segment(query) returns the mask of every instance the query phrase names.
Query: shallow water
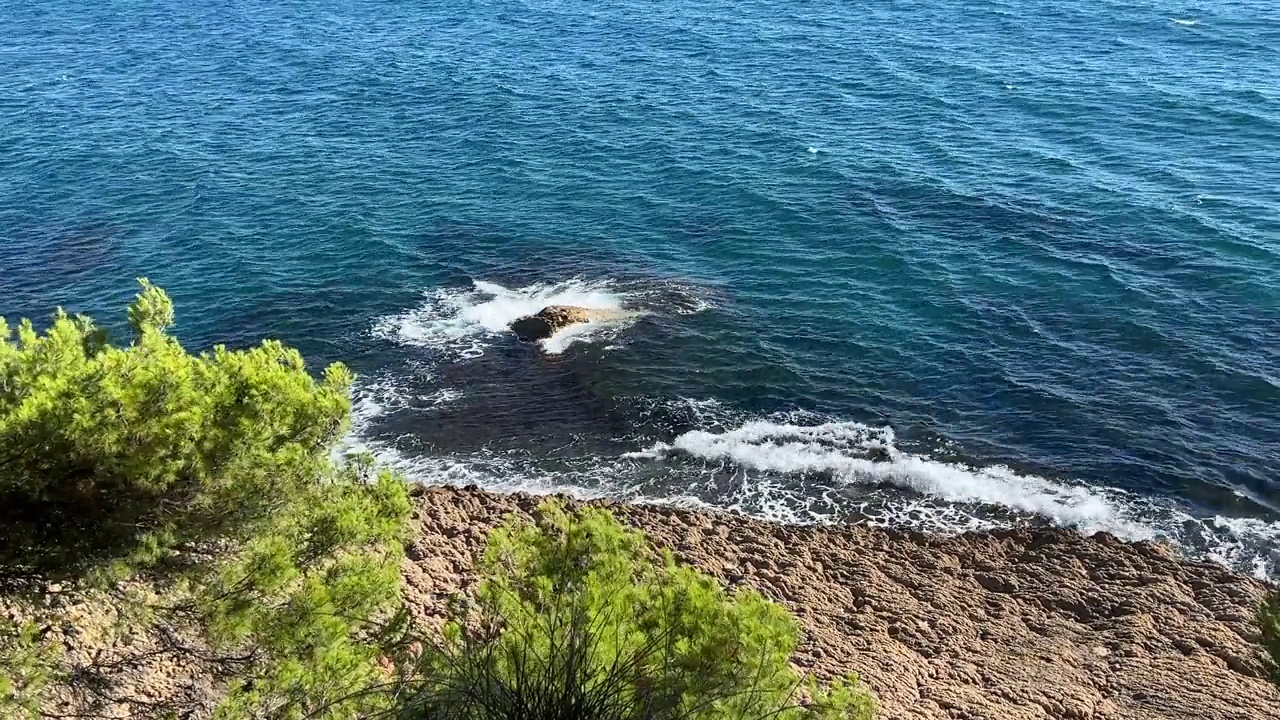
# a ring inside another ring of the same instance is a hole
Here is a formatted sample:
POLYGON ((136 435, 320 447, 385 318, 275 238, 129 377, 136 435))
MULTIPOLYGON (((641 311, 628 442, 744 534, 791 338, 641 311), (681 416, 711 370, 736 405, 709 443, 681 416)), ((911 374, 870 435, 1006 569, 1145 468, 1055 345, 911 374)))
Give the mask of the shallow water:
POLYGON ((1280 17, 1273 3, 1082 2, 777 3, 490 2, 414 5, 365 2, 189 4, 54 1, 0 6, 0 314, 42 316, 57 303, 119 321, 136 274, 168 287, 178 303, 181 337, 192 346, 280 336, 318 363, 342 358, 361 374, 352 446, 366 446, 420 479, 703 503, 789 520, 860 518, 945 530, 1045 521, 1136 537, 1160 536, 1249 572, 1270 573, 1280 559, 1280 68, 1280 17), (638 310, 634 321, 585 328, 538 349, 502 333, 504 322, 553 301, 638 310))

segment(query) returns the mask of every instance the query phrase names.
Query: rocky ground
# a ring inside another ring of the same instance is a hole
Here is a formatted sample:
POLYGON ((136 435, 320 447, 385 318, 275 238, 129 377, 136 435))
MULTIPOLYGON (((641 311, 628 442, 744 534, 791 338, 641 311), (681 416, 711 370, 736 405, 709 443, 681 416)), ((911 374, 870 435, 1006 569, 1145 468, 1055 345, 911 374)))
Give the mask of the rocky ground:
MULTIPOLYGON (((1266 681, 1252 618, 1263 584, 1212 564, 1187 562, 1158 545, 1124 543, 1106 535, 1088 537, 1058 529, 1025 529, 941 537, 860 526, 810 527, 775 525, 730 514, 686 511, 661 506, 613 505, 614 513, 687 561, 735 586, 751 586, 792 609, 807 631, 796 662, 824 678, 856 671, 878 696, 883 720, 987 719, 991 720, 1098 719, 1248 720, 1280 717, 1280 693, 1266 681)), ((205 718, 219 691, 207 670, 188 662, 176 663, 162 649, 179 638, 142 635, 102 641, 111 622, 110 604, 68 600, 66 626, 50 628, 48 638, 75 665, 115 668, 102 686, 82 680, 58 691, 49 711, 72 718, 93 704, 95 717, 128 718, 149 707, 178 706, 184 718, 205 718)), ((415 489, 415 533, 404 568, 409 602, 426 618, 439 614, 448 596, 474 583, 474 561, 491 529, 511 513, 528 513, 540 499, 450 488, 415 489)))
MULTIPOLYGON (((943 537, 858 526, 835 528, 781 526, 727 514, 683 511, 666 507, 619 505, 613 511, 688 562, 734 585, 749 585, 794 610, 808 632, 797 662, 824 677, 856 670, 878 695, 884 720, 962 718, 1000 720, 1173 718, 1190 720, 1280 718, 1280 694, 1266 681, 1251 614, 1265 587, 1214 564, 1186 562, 1158 545, 1125 543, 1103 534, 1087 537, 1057 529, 1023 529, 943 537)), ((420 529, 405 572, 412 600, 430 614, 451 593, 474 581, 473 555, 482 548, 487 531, 510 513, 527 513, 538 499, 448 488, 421 489, 415 517, 420 529)))

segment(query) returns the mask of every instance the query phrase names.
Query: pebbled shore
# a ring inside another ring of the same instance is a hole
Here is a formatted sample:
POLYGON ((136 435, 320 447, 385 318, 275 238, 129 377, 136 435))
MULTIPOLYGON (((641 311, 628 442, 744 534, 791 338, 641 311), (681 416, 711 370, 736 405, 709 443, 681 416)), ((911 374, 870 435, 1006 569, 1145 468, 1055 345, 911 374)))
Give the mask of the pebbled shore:
MULTIPOLYGON (((884 720, 962 718, 998 720, 1174 718, 1192 720, 1280 718, 1280 692, 1267 683, 1251 615, 1265 585, 1213 564, 1187 561, 1158 545, 1125 543, 1103 533, 1089 537, 1061 529, 1030 528, 946 537, 860 526, 834 528, 778 525, 730 514, 640 505, 611 505, 617 515, 687 561, 733 585, 749 585, 793 609, 807 631, 796 661, 822 676, 856 670, 878 695, 884 720)), ((526 513, 541 500, 527 495, 500 495, 475 489, 423 488, 416 491, 418 533, 405 570, 411 600, 428 616, 438 611, 448 594, 473 582, 473 555, 482 549, 487 531, 510 513, 526 513)))

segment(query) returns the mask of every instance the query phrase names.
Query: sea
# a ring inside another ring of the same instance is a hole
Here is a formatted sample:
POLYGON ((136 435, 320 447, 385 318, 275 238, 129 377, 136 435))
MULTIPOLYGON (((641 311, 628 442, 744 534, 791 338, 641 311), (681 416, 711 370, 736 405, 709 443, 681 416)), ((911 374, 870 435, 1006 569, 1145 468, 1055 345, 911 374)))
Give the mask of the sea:
POLYGON ((1280 573, 1280 5, 1272 0, 802 0, 591 0, 210 0, 34 0, 0 3, 0 315, 46 323, 54 307, 91 314, 126 341, 124 309, 142 275, 169 290, 178 310, 177 336, 192 350, 278 338, 302 350, 313 370, 341 360, 358 374, 346 452, 369 452, 417 482, 718 508, 787 523, 866 523, 941 533, 1044 524, 1162 542, 1263 578, 1280 573), (538 344, 520 344, 505 325, 552 303, 627 310, 618 320, 574 327, 538 344))

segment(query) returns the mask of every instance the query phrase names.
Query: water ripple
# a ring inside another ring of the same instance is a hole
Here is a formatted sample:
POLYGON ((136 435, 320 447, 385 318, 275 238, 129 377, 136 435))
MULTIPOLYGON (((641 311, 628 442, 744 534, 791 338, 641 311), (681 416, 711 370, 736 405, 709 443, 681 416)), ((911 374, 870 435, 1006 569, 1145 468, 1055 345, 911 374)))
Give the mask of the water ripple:
POLYGON ((844 517, 855 508, 908 523, 935 500, 934 518, 1006 519, 986 485, 966 494, 944 484, 994 482, 1030 509, 1141 527, 1246 569, 1275 562, 1280 514, 1280 143, 1280 18, 1273 3, 1248 0, 1189 10, 1168 0, 1115 3, 1054 0, 863 4, 719 0, 698 4, 496 0, 476 5, 103 2, 54 1, 0 6, 0 314, 44 316, 54 304, 118 318, 133 276, 145 274, 173 290, 186 343, 285 338, 317 361, 351 361, 389 413, 365 413, 364 436, 421 470, 456 479, 506 473, 535 484, 696 498, 751 511, 844 517), (502 288, 561 287, 574 280, 607 286, 647 314, 622 330, 588 337, 552 357, 430 314, 484 282, 502 288), (793 473, 759 454, 774 434, 744 441, 741 428, 754 421, 828 428, 892 434, 897 466, 865 465, 810 437, 812 463, 793 473), (459 331, 455 343, 404 342, 394 320, 420 318, 459 331), (684 438, 689 448, 655 463, 620 456, 684 438), (1090 499, 1084 510, 1053 503, 1060 497, 1090 499))

